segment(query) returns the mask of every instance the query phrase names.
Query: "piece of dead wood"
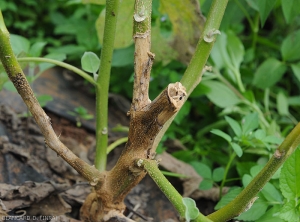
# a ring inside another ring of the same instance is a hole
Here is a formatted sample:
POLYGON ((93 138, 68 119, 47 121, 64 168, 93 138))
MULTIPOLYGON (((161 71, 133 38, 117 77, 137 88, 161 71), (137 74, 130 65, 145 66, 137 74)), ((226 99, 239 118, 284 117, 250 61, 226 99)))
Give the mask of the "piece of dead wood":
MULTIPOLYGON (((55 184, 54 186, 51 182, 37 183, 30 181, 26 181, 23 185, 19 186, 9 185, 11 184, 0 183, 0 198, 8 211, 34 206, 34 204, 38 204, 38 207, 41 208, 43 200, 48 197, 55 193, 59 189, 66 189, 67 185, 55 184)), ((58 206, 58 202, 68 208, 65 202, 56 194, 56 200, 55 204, 50 204, 50 207, 54 205, 58 206)))
MULTIPOLYGON (((188 176, 184 178, 180 178, 181 181, 183 181, 183 196, 187 196, 196 199, 203 198, 210 199, 214 201, 218 201, 219 199, 219 188, 215 188, 215 187, 208 190, 202 191, 204 190, 199 190, 199 184, 202 182, 203 178, 196 172, 192 166, 179 160, 175 158, 171 155, 166 152, 162 152, 164 153, 157 155, 157 158, 163 160, 160 162, 160 166, 172 172, 188 176)), ((226 193, 228 190, 227 186, 223 188, 223 193, 226 193)))

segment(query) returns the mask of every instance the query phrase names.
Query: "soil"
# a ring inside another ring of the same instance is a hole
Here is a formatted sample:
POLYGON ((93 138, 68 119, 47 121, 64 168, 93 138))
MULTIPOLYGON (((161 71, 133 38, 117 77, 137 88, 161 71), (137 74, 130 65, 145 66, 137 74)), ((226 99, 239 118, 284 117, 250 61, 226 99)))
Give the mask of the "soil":
MULTIPOLYGON (((4 219, 3 215, 7 214, 12 217, 6 217, 7 221, 79 221, 79 209, 91 189, 88 183, 73 169, 60 158, 52 150, 45 146, 44 139, 32 117, 26 117, 27 110, 17 94, 6 91, 0 91, 0 102, 0 222, 4 219)), ((82 120, 82 127, 77 127, 75 117, 68 114, 67 110, 72 110, 81 105, 87 108, 88 112, 94 115, 94 100, 93 96, 78 90, 82 85, 78 84, 76 78, 60 69, 51 69, 46 72, 34 83, 33 88, 37 94, 47 94, 52 96, 53 100, 44 108, 51 119, 52 126, 59 137, 74 153, 87 162, 93 164, 94 157, 95 138, 94 134, 95 120, 82 120), (70 76, 75 79, 69 80, 70 76)), ((125 214, 136 221, 154 221, 167 222, 178 221, 178 215, 171 204, 150 177, 146 177, 140 184, 133 189, 126 199, 125 203, 127 207, 125 214)), ((126 114, 130 107, 130 102, 119 95, 110 95, 109 120, 110 143, 119 138, 126 136, 126 133, 113 132, 112 128, 118 125, 128 126, 129 120, 126 114)), ((199 207, 202 213, 207 214, 212 213, 215 202, 205 199, 198 199, 199 207)), ((122 150, 122 146, 114 149, 108 157, 108 170, 114 165, 122 150)), ((184 188, 181 181, 170 177, 172 183, 182 193, 184 188)))

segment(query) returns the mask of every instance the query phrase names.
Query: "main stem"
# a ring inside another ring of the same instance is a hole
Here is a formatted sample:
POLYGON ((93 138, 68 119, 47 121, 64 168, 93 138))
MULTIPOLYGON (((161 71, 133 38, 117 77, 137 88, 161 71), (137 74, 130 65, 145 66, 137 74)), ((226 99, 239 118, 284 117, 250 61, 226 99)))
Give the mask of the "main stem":
POLYGON ((103 43, 103 47, 101 52, 99 73, 97 81, 96 92, 96 146, 95 167, 101 172, 106 169, 107 156, 108 134, 108 98, 110 77, 112 57, 113 53, 115 36, 116 29, 117 17, 119 10, 119 6, 120 0, 106 0, 106 12, 104 32, 103 43))

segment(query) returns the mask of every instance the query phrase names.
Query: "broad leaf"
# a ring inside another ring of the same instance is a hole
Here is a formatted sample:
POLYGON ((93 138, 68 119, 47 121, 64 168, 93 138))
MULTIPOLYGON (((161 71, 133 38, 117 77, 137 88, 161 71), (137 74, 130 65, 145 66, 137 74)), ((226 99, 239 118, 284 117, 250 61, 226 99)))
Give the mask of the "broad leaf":
POLYGON ((281 3, 282 8, 285 19, 287 23, 290 23, 296 16, 300 14, 300 7, 296 7, 300 5, 300 0, 282 0, 281 3))
POLYGON ((17 56, 22 53, 26 53, 26 55, 29 51, 30 43, 27 39, 23 37, 18 35, 10 34, 10 40, 14 54, 17 56))
POLYGON ((286 66, 281 62, 274 58, 269 58, 260 65, 256 71, 254 75, 254 77, 253 84, 258 87, 264 89, 271 87, 281 79, 286 70, 286 66))
POLYGON ((300 149, 297 149, 287 160, 284 164, 281 170, 280 179, 279 178, 281 193, 282 191, 283 196, 289 200, 292 200, 299 199, 300 195, 300 149))
MULTIPOLYGON (((64 61, 66 59, 66 55, 61 53, 50 53, 43 57, 46 58, 53 59, 59 61, 64 61)), ((54 64, 50 63, 41 63, 37 66, 39 66, 39 71, 41 72, 55 66, 54 64)))
POLYGON ((284 60, 289 61, 294 61, 300 59, 300 52, 299 54, 300 48, 300 30, 297 31, 292 33, 285 38, 282 43, 281 48, 281 53, 284 60))
POLYGON ((200 84, 202 84, 208 88, 209 88, 209 92, 206 94, 207 96, 213 103, 222 108, 224 108, 232 106, 240 102, 240 100, 235 93, 231 90, 224 84, 220 82, 214 81, 204 81, 200 84))
POLYGON ((280 211, 279 217, 285 220, 285 221, 292 222, 299 222, 300 220, 300 216, 299 218, 300 213, 299 206, 297 208, 297 201, 295 200, 290 200, 290 201, 284 204, 280 211))
POLYGON ((217 204, 215 207, 215 210, 217 210, 223 207, 235 198, 243 189, 241 188, 231 188, 227 194, 225 194, 217 204))
MULTIPOLYGON (((125 1, 120 1, 118 18, 117 23, 116 29, 116 33, 114 45, 114 48, 123 48, 128 46, 132 44, 133 20, 132 16, 134 11, 134 0, 123 0, 125 1)), ((106 10, 102 10, 96 22, 96 28, 98 36, 99 39, 101 44, 103 44, 103 37, 105 20, 105 16, 106 10)))
POLYGON ((261 21, 261 26, 264 26, 266 20, 275 4, 277 0, 256 0, 256 6, 258 7, 261 21))
POLYGON ((238 70, 239 70, 240 65, 243 60, 245 51, 242 43, 238 37, 231 31, 230 30, 227 34, 227 48, 228 54, 231 60, 232 65, 238 70))
POLYGON ((260 198, 259 198, 252 204, 254 205, 250 206, 249 205, 250 209, 243 213, 239 216, 238 215, 237 219, 245 221, 255 221, 265 214, 265 213, 268 208, 268 203, 260 198))
POLYGON ((102 5, 106 4, 106 1, 104 0, 81 0, 83 4, 95 4, 102 5))
POLYGON ((203 177, 204 178, 211 179, 212 177, 212 173, 210 168, 206 165, 202 163, 193 161, 193 162, 190 163, 199 175, 203 177))
POLYGON ((37 42, 35 43, 31 46, 29 51, 29 55, 33 57, 37 57, 41 56, 42 51, 44 47, 47 43, 48 42, 37 42))
POLYGON ((215 182, 219 182, 223 179, 225 171, 224 167, 219 167, 213 170, 213 173, 212 177, 215 182))

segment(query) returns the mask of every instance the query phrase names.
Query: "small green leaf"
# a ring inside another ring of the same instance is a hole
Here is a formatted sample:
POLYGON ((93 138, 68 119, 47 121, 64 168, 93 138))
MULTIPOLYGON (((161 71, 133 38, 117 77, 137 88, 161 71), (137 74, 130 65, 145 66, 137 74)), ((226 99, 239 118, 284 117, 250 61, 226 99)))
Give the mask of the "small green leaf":
POLYGON ((218 182, 222 180, 224 176, 225 171, 224 167, 219 167, 213 170, 213 175, 212 177, 215 182, 218 182))
POLYGON ((210 168, 205 164, 199 162, 193 161, 191 162, 190 163, 199 175, 203 177, 204 178, 211 179, 212 177, 212 173, 210 168))
POLYGON ((223 132, 222 131, 217 129, 214 129, 210 131, 212 133, 221 137, 227 141, 230 142, 232 141, 231 137, 227 134, 223 132))
POLYGON ((230 143, 231 146, 239 158, 240 157, 243 155, 243 150, 242 149, 238 144, 234 143, 230 143))
POLYGON ((240 102, 240 100, 233 91, 229 89, 226 85, 220 82, 214 81, 204 81, 200 84, 202 84, 208 88, 209 88, 209 92, 206 95, 213 103, 222 108, 224 108, 232 106, 240 102))
POLYGON ((187 116, 190 112, 191 107, 191 103, 188 101, 187 100, 179 111, 174 120, 174 121, 176 124, 180 124, 187 116))
POLYGON ((277 0, 256 0, 256 2, 255 2, 259 10, 260 17, 261 21, 261 26, 264 26, 266 20, 275 4, 277 0))
POLYGON ((259 122, 258 115, 257 113, 252 113, 245 116, 245 117, 242 122, 242 130, 244 135, 246 135, 255 129, 259 126, 259 122))
POLYGON ((204 178, 200 184, 199 187, 200 190, 207 190, 212 188, 213 186, 213 180, 204 178))
POLYGON ((46 106, 46 105, 48 102, 53 100, 53 97, 49 95, 40 95, 36 97, 38 98, 37 99, 41 106, 42 107, 46 106))
POLYGON ((300 52, 299 54, 300 48, 300 30, 297 31, 292 33, 285 38, 282 43, 281 48, 281 52, 282 56, 285 61, 294 61, 300 59, 300 52))
POLYGON ((198 217, 199 213, 199 211, 194 200, 190 198, 185 197, 181 199, 183 200, 182 201, 186 208, 185 214, 185 218, 187 222, 191 222, 189 221, 196 219, 198 217))
POLYGON ((300 83, 300 62, 296 63, 298 64, 292 64, 291 67, 295 76, 298 80, 300 83))
POLYGON ((117 67, 121 67, 125 66, 132 65, 134 60, 134 45, 130 45, 129 47, 125 48, 118 49, 114 50, 112 62, 112 66, 117 67))
POLYGON ((240 137, 242 133, 242 130, 240 124, 236 121, 228 116, 225 116, 225 119, 232 129, 237 137, 240 137))
POLYGON ((266 60, 259 66, 254 75, 253 84, 258 87, 264 89, 271 87, 281 79, 286 70, 286 66, 281 62, 274 58, 269 58, 266 60))
POLYGON ((96 54, 92 52, 85 52, 81 59, 81 63, 82 69, 88 72, 92 73, 96 73, 98 70, 100 66, 100 60, 96 54))
POLYGON ((284 16, 287 23, 290 23, 296 16, 300 14, 300 7, 294 7, 300 5, 300 0, 284 0, 280 2, 282 3, 281 4, 284 16))
POLYGON ((277 95, 276 97, 277 101, 277 109, 280 115, 286 116, 289 115, 289 106, 287 98, 281 90, 277 95))

